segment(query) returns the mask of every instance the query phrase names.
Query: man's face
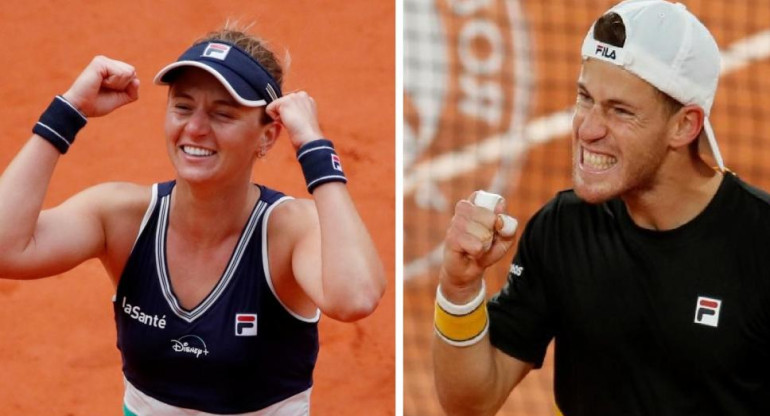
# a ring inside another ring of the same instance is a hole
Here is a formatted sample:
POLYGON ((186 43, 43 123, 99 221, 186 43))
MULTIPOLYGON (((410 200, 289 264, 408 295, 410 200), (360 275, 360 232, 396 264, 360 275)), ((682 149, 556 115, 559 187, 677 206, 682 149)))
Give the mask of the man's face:
POLYGON ((671 118, 655 88, 640 78, 613 64, 587 58, 583 64, 578 81, 577 101, 573 121, 573 179, 575 191, 580 198, 590 203, 599 203, 617 197, 652 188, 658 179, 659 170, 667 153, 671 118))

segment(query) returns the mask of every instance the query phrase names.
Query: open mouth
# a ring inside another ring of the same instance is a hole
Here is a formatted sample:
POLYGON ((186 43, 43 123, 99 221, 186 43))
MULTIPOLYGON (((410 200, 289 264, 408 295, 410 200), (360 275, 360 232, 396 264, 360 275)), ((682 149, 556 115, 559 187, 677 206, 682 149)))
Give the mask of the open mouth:
POLYGON ((617 163, 617 159, 615 157, 591 152, 584 148, 581 148, 581 164, 588 169, 596 171, 604 171, 610 169, 617 163))
POLYGON ((212 150, 194 146, 186 145, 181 146, 181 150, 187 155, 195 157, 206 157, 214 155, 216 152, 212 150))

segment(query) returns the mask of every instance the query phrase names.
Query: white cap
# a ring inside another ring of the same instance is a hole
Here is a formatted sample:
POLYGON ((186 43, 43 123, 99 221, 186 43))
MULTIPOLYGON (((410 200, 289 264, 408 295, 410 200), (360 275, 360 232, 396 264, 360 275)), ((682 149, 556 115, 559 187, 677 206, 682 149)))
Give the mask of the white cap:
POLYGON ((602 60, 622 67, 683 104, 695 104, 702 108, 705 114, 704 127, 709 144, 719 169, 724 171, 724 163, 709 121, 709 116, 717 87, 721 63, 721 58, 718 46, 708 29, 681 3, 673 3, 663 0, 626 0, 611 8, 606 13, 614 12, 620 16, 625 27, 626 39, 623 47, 618 47, 594 40, 592 26, 585 38, 582 47, 582 57, 602 60))

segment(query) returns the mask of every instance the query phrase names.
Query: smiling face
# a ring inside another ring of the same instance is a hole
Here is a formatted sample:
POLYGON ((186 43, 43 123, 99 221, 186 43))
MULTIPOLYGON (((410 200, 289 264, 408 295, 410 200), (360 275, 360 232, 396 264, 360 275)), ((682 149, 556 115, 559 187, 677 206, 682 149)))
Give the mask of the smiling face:
POLYGON ((263 146, 269 148, 277 135, 274 123, 262 124, 263 107, 253 108, 239 105, 213 76, 199 68, 184 68, 170 86, 166 113, 165 130, 169 155, 180 179, 193 183, 238 180, 250 180, 253 163, 263 146))
POLYGON ((671 114, 656 89, 638 77, 616 65, 587 58, 583 64, 578 82, 578 93, 573 122, 573 179, 575 192, 582 199, 590 203, 598 203, 634 192, 650 189, 655 185, 668 150, 669 134, 671 130, 671 114))

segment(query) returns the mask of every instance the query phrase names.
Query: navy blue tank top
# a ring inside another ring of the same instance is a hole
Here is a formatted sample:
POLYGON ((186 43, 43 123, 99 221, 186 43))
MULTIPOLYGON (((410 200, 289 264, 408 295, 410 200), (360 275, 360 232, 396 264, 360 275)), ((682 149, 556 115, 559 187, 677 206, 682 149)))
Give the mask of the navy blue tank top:
POLYGON ((284 195, 260 185, 261 195, 244 229, 222 276, 209 295, 190 311, 180 305, 171 287, 166 260, 166 240, 171 192, 174 181, 155 185, 153 199, 134 247, 119 281, 114 303, 114 312, 117 328, 117 344, 122 356, 124 374, 127 380, 143 393, 171 405, 222 414, 251 412, 269 406, 310 388, 319 346, 317 328, 320 311, 312 320, 295 315, 281 304, 273 290, 267 260, 267 217, 284 195))

